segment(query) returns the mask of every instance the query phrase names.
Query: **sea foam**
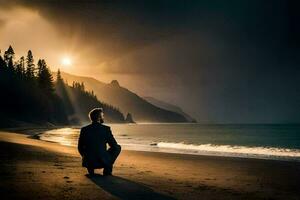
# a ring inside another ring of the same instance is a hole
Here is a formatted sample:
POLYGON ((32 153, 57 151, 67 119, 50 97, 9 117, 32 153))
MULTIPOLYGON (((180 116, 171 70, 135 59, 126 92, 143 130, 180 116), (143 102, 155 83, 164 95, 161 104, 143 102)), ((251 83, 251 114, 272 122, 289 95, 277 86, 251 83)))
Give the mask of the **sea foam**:
POLYGON ((298 149, 279 148, 269 147, 259 147, 239 146, 225 145, 203 144, 197 145, 193 144, 175 143, 164 142, 160 142, 155 145, 159 148, 170 149, 176 150, 179 152, 191 154, 200 154, 211 155, 230 156, 247 157, 264 158, 283 158, 296 160, 300 160, 300 150, 298 149))

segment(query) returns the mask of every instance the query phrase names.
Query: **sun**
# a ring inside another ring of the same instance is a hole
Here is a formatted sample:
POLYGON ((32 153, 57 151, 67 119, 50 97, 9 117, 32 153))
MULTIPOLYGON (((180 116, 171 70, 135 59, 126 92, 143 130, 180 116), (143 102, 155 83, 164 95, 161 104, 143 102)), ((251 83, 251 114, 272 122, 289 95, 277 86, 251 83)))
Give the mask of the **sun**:
POLYGON ((72 59, 71 61, 70 57, 63 57, 61 61, 61 64, 64 66, 68 66, 72 65, 72 59))

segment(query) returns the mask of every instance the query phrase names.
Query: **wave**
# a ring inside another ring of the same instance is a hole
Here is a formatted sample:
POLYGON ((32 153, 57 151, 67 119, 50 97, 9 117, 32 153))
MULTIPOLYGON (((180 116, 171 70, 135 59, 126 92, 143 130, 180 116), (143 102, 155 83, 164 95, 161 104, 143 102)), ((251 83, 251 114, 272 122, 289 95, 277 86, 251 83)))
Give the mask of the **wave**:
POLYGON ((249 157, 262 158, 283 158, 295 160, 300 160, 300 149, 277 148, 273 147, 253 147, 245 146, 225 145, 203 144, 198 145, 192 144, 177 143, 163 142, 157 142, 155 146, 166 149, 175 150, 187 153, 196 154, 216 155, 227 156, 249 157))

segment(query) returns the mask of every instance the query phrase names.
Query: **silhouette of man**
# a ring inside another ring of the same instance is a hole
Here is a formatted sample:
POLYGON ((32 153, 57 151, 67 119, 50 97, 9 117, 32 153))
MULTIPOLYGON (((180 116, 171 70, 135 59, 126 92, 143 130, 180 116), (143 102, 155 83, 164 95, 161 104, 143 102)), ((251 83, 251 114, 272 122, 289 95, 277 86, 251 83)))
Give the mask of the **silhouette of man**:
POLYGON ((89 117, 92 123, 82 128, 81 129, 78 144, 78 150, 82 157, 82 166, 87 168, 89 174, 94 176, 94 169, 100 168, 104 168, 103 175, 112 175, 113 164, 121 151, 121 146, 117 142, 114 137, 109 126, 103 125, 104 119, 104 114, 102 108, 94 108, 89 113, 89 117), (107 144, 111 147, 107 150, 107 144))

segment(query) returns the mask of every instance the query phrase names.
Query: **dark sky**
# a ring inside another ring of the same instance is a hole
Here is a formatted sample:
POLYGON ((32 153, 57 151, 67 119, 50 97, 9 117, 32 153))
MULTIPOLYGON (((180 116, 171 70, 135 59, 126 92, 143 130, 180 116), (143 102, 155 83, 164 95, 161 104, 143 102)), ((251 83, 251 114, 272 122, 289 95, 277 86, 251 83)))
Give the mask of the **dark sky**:
POLYGON ((116 1, 110 0, 104 1, 52 0, 10 1, 0 0, 7 10, 20 6, 36 11, 54 27, 62 38, 79 37, 77 47, 83 48, 92 47, 90 56, 80 57, 82 64, 86 59, 89 66, 79 67, 81 74, 90 75, 102 80, 106 77, 119 80, 121 84, 143 96, 150 96, 179 105, 201 122, 232 123, 300 123, 300 50, 300 7, 296 0, 247 0, 217 1, 213 0, 201 1, 180 1, 170 0, 128 1, 124 0, 116 1))

